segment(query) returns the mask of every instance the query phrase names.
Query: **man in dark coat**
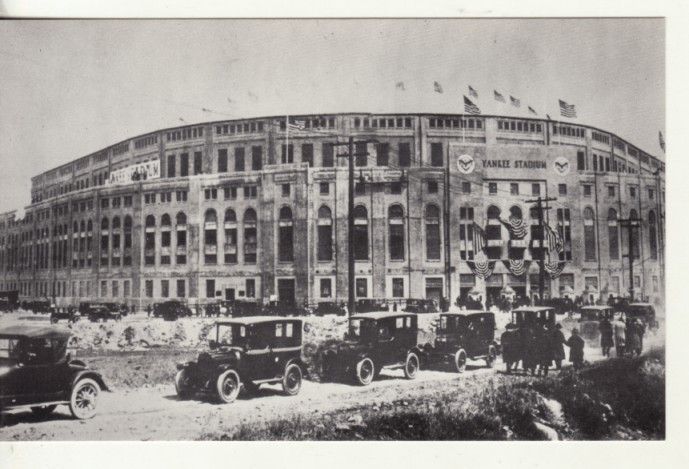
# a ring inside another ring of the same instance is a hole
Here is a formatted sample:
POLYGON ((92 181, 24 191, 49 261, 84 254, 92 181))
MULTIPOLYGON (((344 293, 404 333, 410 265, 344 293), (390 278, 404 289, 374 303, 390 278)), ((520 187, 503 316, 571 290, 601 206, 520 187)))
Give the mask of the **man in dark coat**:
POLYGON ((548 376, 549 367, 552 365, 553 357, 553 352, 551 344, 551 333, 550 328, 545 325, 538 325, 536 328, 536 343, 538 354, 538 363, 539 367, 538 371, 538 375, 548 376))
POLYGON ((599 324, 599 329, 601 337, 601 347, 603 356, 608 357, 610 356, 610 349, 614 346, 613 337, 613 330, 612 325, 608 318, 603 318, 599 324))
POLYGON ((537 366, 539 362, 538 351, 538 346, 535 329, 537 324, 529 324, 520 329, 521 335, 521 339, 523 346, 522 350, 523 350, 522 362, 523 368, 526 373, 531 372, 532 377, 536 372, 537 366))
POLYGON ((555 327, 550 330, 550 344, 552 352, 553 359, 555 363, 555 368, 559 371, 561 368, 562 362, 565 358, 564 344, 566 343, 565 337, 561 330, 562 328, 561 324, 557 323, 555 327))
POLYGON ((580 336, 577 328, 573 328, 571 337, 567 340, 566 344, 570 349, 569 355, 569 359, 573 366, 575 370, 581 369, 583 365, 584 353, 584 348, 585 344, 584 339, 580 336))
POLYGON ((510 374, 514 366, 515 371, 521 358, 521 342, 519 332, 516 325, 510 322, 506 327, 506 329, 501 336, 502 358, 506 366, 506 373, 510 374))

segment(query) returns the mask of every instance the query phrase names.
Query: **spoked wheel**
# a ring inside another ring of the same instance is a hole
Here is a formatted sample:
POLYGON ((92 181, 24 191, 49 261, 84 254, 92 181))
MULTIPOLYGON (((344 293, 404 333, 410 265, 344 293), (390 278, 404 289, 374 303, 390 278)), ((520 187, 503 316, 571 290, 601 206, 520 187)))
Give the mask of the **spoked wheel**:
POLYGON ((487 367, 492 368, 494 367, 496 361, 497 355, 495 348, 496 347, 490 346, 488 350, 488 354, 486 358, 486 363, 487 367))
POLYGON ((97 402, 100 392, 100 387, 96 381, 90 378, 86 378, 78 381, 72 390, 69 407, 72 414, 75 418, 80 420, 92 418, 96 413, 97 402))
POLYGON ((458 373, 461 373, 465 371, 467 358, 465 353, 464 350, 460 350, 456 352, 454 359, 455 368, 458 373))
POLYGON ((226 403, 232 403, 237 397, 241 388, 241 382, 238 373, 233 370, 227 370, 218 377, 217 386, 218 397, 221 402, 226 403))
POLYGON ((40 418, 44 418, 48 416, 55 410, 56 406, 57 405, 46 405, 48 406, 43 406, 31 407, 31 410, 34 415, 40 418))
POLYGON ((189 383, 189 379, 187 370, 183 370, 178 371, 175 377, 175 386, 176 392, 179 398, 184 399, 188 399, 192 394, 189 383))
POLYGON ((286 366, 285 372, 282 383, 283 390, 286 394, 291 396, 299 393, 301 387, 302 381, 302 372, 300 366, 294 363, 293 363, 286 366))
POLYGON ((373 361, 368 357, 361 360, 357 363, 356 368, 355 378, 357 383, 364 386, 369 385, 372 381, 374 377, 375 373, 375 367, 373 361))
POLYGON ((417 375, 420 365, 419 359, 416 353, 411 352, 407 356, 405 363, 404 370, 404 374, 407 379, 415 379, 417 375))

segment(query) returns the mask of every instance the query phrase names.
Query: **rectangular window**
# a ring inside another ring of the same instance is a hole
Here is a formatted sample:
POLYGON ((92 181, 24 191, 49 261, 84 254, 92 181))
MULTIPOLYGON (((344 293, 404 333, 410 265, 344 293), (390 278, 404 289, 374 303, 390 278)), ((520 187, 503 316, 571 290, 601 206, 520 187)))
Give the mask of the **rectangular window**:
POLYGON ((244 192, 244 198, 247 199, 253 199, 257 197, 257 186, 244 186, 243 190, 244 192))
POLYGON ((584 197, 591 197, 592 193, 592 186, 590 185, 584 185, 583 188, 584 197))
POLYGON ((392 296, 395 298, 403 298, 404 296, 404 278, 399 278, 397 277, 392 279, 392 296))
POLYGON ((242 147, 236 147, 234 152, 235 162, 235 171, 240 172, 245 171, 245 149, 242 147))
POLYGON ((256 294, 256 292, 255 279, 246 279, 245 282, 245 294, 247 298, 255 298, 256 294))
POLYGON ((442 143, 436 142, 431 143, 431 166, 438 167, 443 167, 443 148, 442 143))
POLYGON ((614 198, 616 194, 615 186, 609 186, 607 187, 608 197, 614 198))
POLYGON ((262 169, 262 146, 252 146, 252 170, 256 171, 262 169))
POLYGON ((194 173, 195 175, 200 174, 203 172, 202 165, 202 152, 195 152, 194 155, 194 173))
POLYGON ((161 280, 161 296, 165 298, 169 297, 169 280, 161 280))
POLYGON ((291 193, 291 185, 288 183, 284 184, 282 184, 281 187, 282 196, 285 197, 289 197, 291 193))
POLYGON ((330 298, 332 295, 332 282, 330 278, 326 278, 324 279, 320 279, 320 297, 323 298, 330 298))
POLYGON ((107 282, 106 280, 102 280, 101 283, 101 290, 100 294, 102 297, 106 297, 108 296, 107 289, 107 282))
POLYGON ((229 187, 224 187, 223 190, 224 199, 227 200, 235 200, 237 197, 237 187, 231 186, 229 187))
POLYGON ((189 155, 186 153, 182 153, 180 156, 180 175, 181 177, 185 177, 189 175, 189 155))
POLYGON ((437 194, 438 192, 438 182, 436 181, 427 181, 427 190, 429 194, 437 194))
POLYGON ((377 160, 376 162, 377 166, 388 166, 389 162, 389 147, 390 147, 389 143, 379 143, 377 146, 377 160))
POLYGON ((394 181, 390 183, 390 193, 393 194, 401 194, 402 190, 402 183, 398 181, 394 181))
POLYGON ((536 183, 535 183, 533 184, 532 185, 532 195, 535 196, 539 196, 541 192, 541 188, 540 184, 536 183))
POLYGON ((130 291, 131 289, 130 284, 130 280, 124 280, 123 285, 123 296, 126 298, 130 297, 130 291))
POLYGON ((206 298, 214 298, 215 296, 215 280, 213 279, 206 279, 206 298))
POLYGON ((409 167, 411 163, 411 157, 410 144, 405 142, 398 144, 399 162, 399 167, 409 167))
POLYGON ((489 195, 496 195, 498 190, 496 182, 489 182, 488 185, 489 195))
POLYGON ((314 149, 313 144, 307 143, 306 144, 302 144, 301 149, 301 157, 303 163, 307 163, 309 167, 313 167, 313 159, 314 149))
POLYGON ((367 289, 368 285, 367 279, 363 278, 357 278, 356 281, 356 297, 362 298, 366 298, 368 295, 368 291, 367 293, 368 287, 367 289))
POLYGON ((228 171, 228 154, 227 149, 219 149, 218 152, 218 172, 220 173, 224 173, 228 171))
POLYGON ((632 186, 629 187, 630 197, 632 198, 636 198, 636 188, 632 186))
POLYGON ((510 194, 513 195, 519 195, 519 184, 517 183, 510 183, 510 194))
POLYGON ((323 143, 322 148, 322 167, 334 167, 334 147, 332 143, 323 143))
POLYGON ((281 163, 284 164, 290 164, 294 162, 294 157, 293 146, 292 144, 286 145, 287 144, 282 144, 281 153, 281 163))
POLYGON ((467 181, 463 181, 461 187, 462 189, 462 193, 466 194, 470 194, 471 192, 471 183, 467 181))
POLYGON ((577 169, 580 170, 585 170, 586 168, 586 161, 585 154, 583 151, 579 151, 578 153, 577 151, 577 169))
POLYGON ((561 196, 566 196, 567 194, 567 185, 565 184, 558 184, 558 194, 561 196))
POLYGON ((179 298, 183 298, 186 296, 185 281, 184 279, 178 279, 176 282, 176 296, 179 298))
POLYGON ((145 294, 147 298, 152 298, 153 296, 153 280, 145 280, 145 294))
POLYGON ((653 200, 654 198, 654 190, 650 188, 648 190, 648 196, 649 200, 653 200))
POLYGON ((321 195, 328 195, 330 191, 329 192, 330 187, 330 183, 326 182, 321 182, 319 185, 319 190, 321 195))
POLYGON ((367 143, 363 142, 355 143, 355 166, 368 166, 368 156, 367 143))
POLYGON ((167 156, 167 177, 170 178, 174 178, 176 175, 176 168, 175 166, 176 158, 174 154, 172 154, 167 156))

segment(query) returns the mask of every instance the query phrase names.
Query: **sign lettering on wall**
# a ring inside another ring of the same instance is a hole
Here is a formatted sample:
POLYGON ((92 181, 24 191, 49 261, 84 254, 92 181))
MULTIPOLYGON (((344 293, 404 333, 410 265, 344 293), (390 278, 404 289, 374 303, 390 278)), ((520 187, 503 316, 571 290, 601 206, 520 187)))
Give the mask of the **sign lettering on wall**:
POLYGON ((119 184, 126 184, 128 183, 160 178, 160 160, 153 160, 147 162, 141 163, 116 170, 109 174, 108 184, 114 185, 119 184))

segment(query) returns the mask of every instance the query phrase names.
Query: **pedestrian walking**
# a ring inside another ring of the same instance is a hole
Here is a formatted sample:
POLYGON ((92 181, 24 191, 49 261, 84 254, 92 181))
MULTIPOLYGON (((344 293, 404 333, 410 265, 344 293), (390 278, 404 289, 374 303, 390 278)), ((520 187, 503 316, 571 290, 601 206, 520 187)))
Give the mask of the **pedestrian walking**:
POLYGON ((553 359, 555 363, 555 367, 557 370, 561 370, 562 362, 565 358, 564 346, 566 342, 565 336, 562 332, 562 325, 558 323, 555 327, 551 329, 550 334, 550 346, 552 351, 553 359))
POLYGON ((614 346, 613 337, 613 328, 611 323, 608 318, 603 318, 599 324, 599 329, 601 337, 601 347, 603 356, 608 357, 610 356, 610 349, 614 346))
POLYGON ((583 365, 584 355, 584 348, 585 344, 584 339, 580 336, 577 328, 574 328, 569 339, 567 340, 566 345, 570 348, 569 353, 569 361, 572 363, 575 370, 581 369, 583 365))
POLYGON ((536 325, 532 324, 520 329, 521 333, 521 339, 523 346, 522 364, 525 372, 526 373, 530 372, 533 377, 536 373, 536 370, 539 362, 538 355, 538 347, 535 329, 536 325))
POLYGON ((536 331, 536 342, 538 353, 538 375, 547 376, 550 366, 552 366, 553 358, 553 350, 551 344, 551 336, 552 334, 550 328, 545 324, 542 326, 537 326, 536 331))
POLYGON ((503 362, 505 363, 506 369, 506 373, 510 374, 513 368, 516 372, 521 356, 521 342, 517 326, 513 323, 507 324, 505 332, 501 335, 502 355, 503 362))

